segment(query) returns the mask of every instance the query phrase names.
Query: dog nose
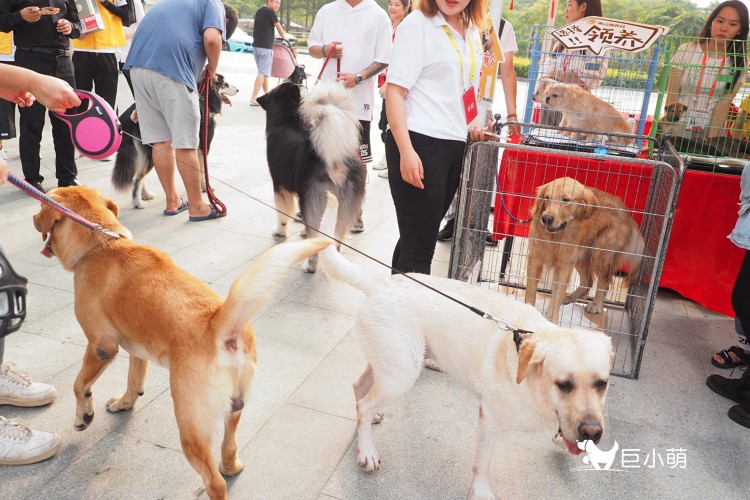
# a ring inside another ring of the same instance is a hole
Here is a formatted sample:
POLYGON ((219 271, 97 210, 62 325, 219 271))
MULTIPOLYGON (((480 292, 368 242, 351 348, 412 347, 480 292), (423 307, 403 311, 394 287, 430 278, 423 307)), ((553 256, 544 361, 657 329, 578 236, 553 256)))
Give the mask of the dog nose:
POLYGON ((542 223, 546 226, 550 226, 552 225, 554 221, 554 217, 550 215, 543 215, 541 218, 542 223))
POLYGON ((598 422, 586 421, 581 422, 578 428, 579 438, 580 441, 591 440, 596 444, 600 441, 603 432, 602 427, 598 422))

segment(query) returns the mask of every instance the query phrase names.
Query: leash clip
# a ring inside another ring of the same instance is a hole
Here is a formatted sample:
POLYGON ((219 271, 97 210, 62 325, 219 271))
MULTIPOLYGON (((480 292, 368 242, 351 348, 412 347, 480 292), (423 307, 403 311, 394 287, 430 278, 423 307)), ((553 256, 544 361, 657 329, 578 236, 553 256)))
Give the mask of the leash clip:
POLYGON ((495 322, 500 329, 504 331, 508 331, 512 332, 513 336, 513 341, 516 346, 517 352, 520 351, 521 344, 525 338, 533 332, 515 327, 511 325, 507 322, 499 318, 497 318, 488 313, 484 313, 483 318, 491 320, 495 322))
POLYGON ((121 236, 117 233, 109 229, 103 227, 99 224, 96 224, 93 230, 101 233, 116 239, 120 239, 121 236))

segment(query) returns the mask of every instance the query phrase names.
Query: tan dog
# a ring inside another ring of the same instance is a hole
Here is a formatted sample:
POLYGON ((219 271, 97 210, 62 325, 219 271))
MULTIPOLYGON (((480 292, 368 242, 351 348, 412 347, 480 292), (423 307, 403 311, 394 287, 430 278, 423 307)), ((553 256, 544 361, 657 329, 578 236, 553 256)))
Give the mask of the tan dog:
MULTIPOLYGON (((517 349, 511 333, 500 329, 495 322, 485 319, 429 289, 402 276, 383 276, 349 262, 331 246, 320 253, 320 261, 326 274, 362 290, 368 296, 357 315, 354 330, 369 364, 354 385, 357 413, 357 462, 369 472, 380 468, 380 458, 372 436, 372 424, 383 420, 382 410, 408 392, 417 383, 428 345, 442 369, 457 379, 478 397, 480 404, 475 456, 472 468, 473 478, 468 497, 475 499, 492 499, 489 470, 495 444, 504 431, 534 430, 540 427, 559 432, 555 440, 572 454, 582 453, 575 441, 599 441, 604 431, 603 407, 614 355, 610 338, 603 333, 560 327, 549 322, 534 308, 498 293, 446 278, 417 274, 411 276, 465 303, 490 313, 517 327, 534 332, 517 349)), ((321 228, 330 235, 335 225, 337 204, 329 193, 329 202, 321 228)))
MULTIPOLYGON (((571 128, 580 129, 580 132, 560 131, 563 135, 575 139, 594 141, 597 135, 605 135, 612 132, 619 133, 632 134, 633 130, 617 109, 575 84, 554 83, 545 85, 542 101, 549 110, 562 112, 562 119, 559 126, 563 128, 571 128)), ((632 138, 609 136, 608 143, 629 146, 634 146, 635 142, 632 138)))
POLYGON ((233 476, 244 468, 237 456, 235 433, 244 403, 255 373, 257 354, 250 319, 270 297, 269 289, 288 266, 319 251, 330 243, 318 238, 299 243, 275 246, 262 255, 233 284, 226 301, 204 283, 178 267, 161 251, 134 243, 128 230, 118 223, 118 205, 87 187, 56 188, 48 193, 52 198, 87 219, 121 235, 119 239, 90 231, 45 205, 34 217, 34 225, 46 241, 43 255, 57 256, 64 268, 75 273, 75 314, 88 340, 82 368, 73 386, 77 403, 75 428, 83 431, 94 418, 92 386, 116 355, 120 346, 131 354, 126 393, 108 400, 107 411, 115 412, 131 409, 143 391, 148 362, 152 361, 169 368, 171 392, 183 450, 188 461, 202 477, 209 499, 225 499, 227 494, 226 483, 220 473, 233 476), (222 418, 225 424, 219 469, 215 464, 211 448, 213 425, 222 418))
POLYGON ((597 288, 593 301, 586 306, 586 311, 592 314, 598 314, 604 311, 603 303, 609 288, 611 278, 626 262, 629 266, 630 277, 637 276, 646 244, 637 224, 620 198, 600 190, 587 187, 571 177, 562 177, 539 187, 532 211, 532 221, 529 236, 529 248, 527 260, 527 284, 525 300, 527 304, 535 304, 539 279, 545 266, 549 269, 552 276, 552 305, 545 310, 545 316, 553 322, 558 322, 560 309, 563 304, 572 303, 586 296, 596 276, 597 288), (580 286, 570 295, 564 296, 574 268, 580 276, 580 286))

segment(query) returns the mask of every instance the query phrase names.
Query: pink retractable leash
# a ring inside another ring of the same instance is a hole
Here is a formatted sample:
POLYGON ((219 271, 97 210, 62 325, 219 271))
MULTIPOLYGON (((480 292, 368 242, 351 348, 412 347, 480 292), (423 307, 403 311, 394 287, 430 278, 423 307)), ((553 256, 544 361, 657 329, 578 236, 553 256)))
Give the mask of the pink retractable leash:
POLYGON ((101 159, 109 157, 118 150, 122 140, 121 127, 116 115, 108 103, 99 96, 90 92, 79 90, 74 90, 81 100, 89 103, 88 108, 82 112, 74 115, 55 113, 56 116, 67 123, 71 131, 71 138, 74 146, 82 155, 94 159, 101 159))

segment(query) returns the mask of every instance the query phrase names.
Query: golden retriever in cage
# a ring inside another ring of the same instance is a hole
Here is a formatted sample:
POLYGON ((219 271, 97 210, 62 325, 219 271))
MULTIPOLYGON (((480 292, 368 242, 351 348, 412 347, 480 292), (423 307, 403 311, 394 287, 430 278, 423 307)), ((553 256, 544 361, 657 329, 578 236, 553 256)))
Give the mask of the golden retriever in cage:
POLYGON ((529 235, 529 247, 527 261, 527 283, 525 303, 535 304, 538 286, 544 267, 548 267, 552 280, 551 305, 546 308, 545 316, 553 322, 558 322, 561 305, 572 303, 586 296, 595 276, 597 283, 594 299, 584 308, 591 314, 603 313, 603 304, 613 275, 627 263, 630 277, 638 275, 645 249, 645 242, 638 225, 629 212, 622 199, 617 196, 585 185, 570 177, 561 177, 537 188, 537 196, 531 211, 532 219, 529 235), (580 286, 569 295, 565 295, 574 268, 580 276, 580 286))
MULTIPOLYGON (((619 133, 630 134, 634 132, 628 122, 616 108, 575 84, 556 83, 552 84, 547 83, 539 89, 543 92, 540 99, 546 108, 562 113, 562 119, 559 126, 563 128, 573 128, 581 130, 581 132, 561 131, 562 134, 573 139, 594 141, 597 135, 606 135, 610 133, 619 133)), ((625 146, 634 146, 636 142, 632 138, 612 136, 608 136, 608 143, 625 146)))

